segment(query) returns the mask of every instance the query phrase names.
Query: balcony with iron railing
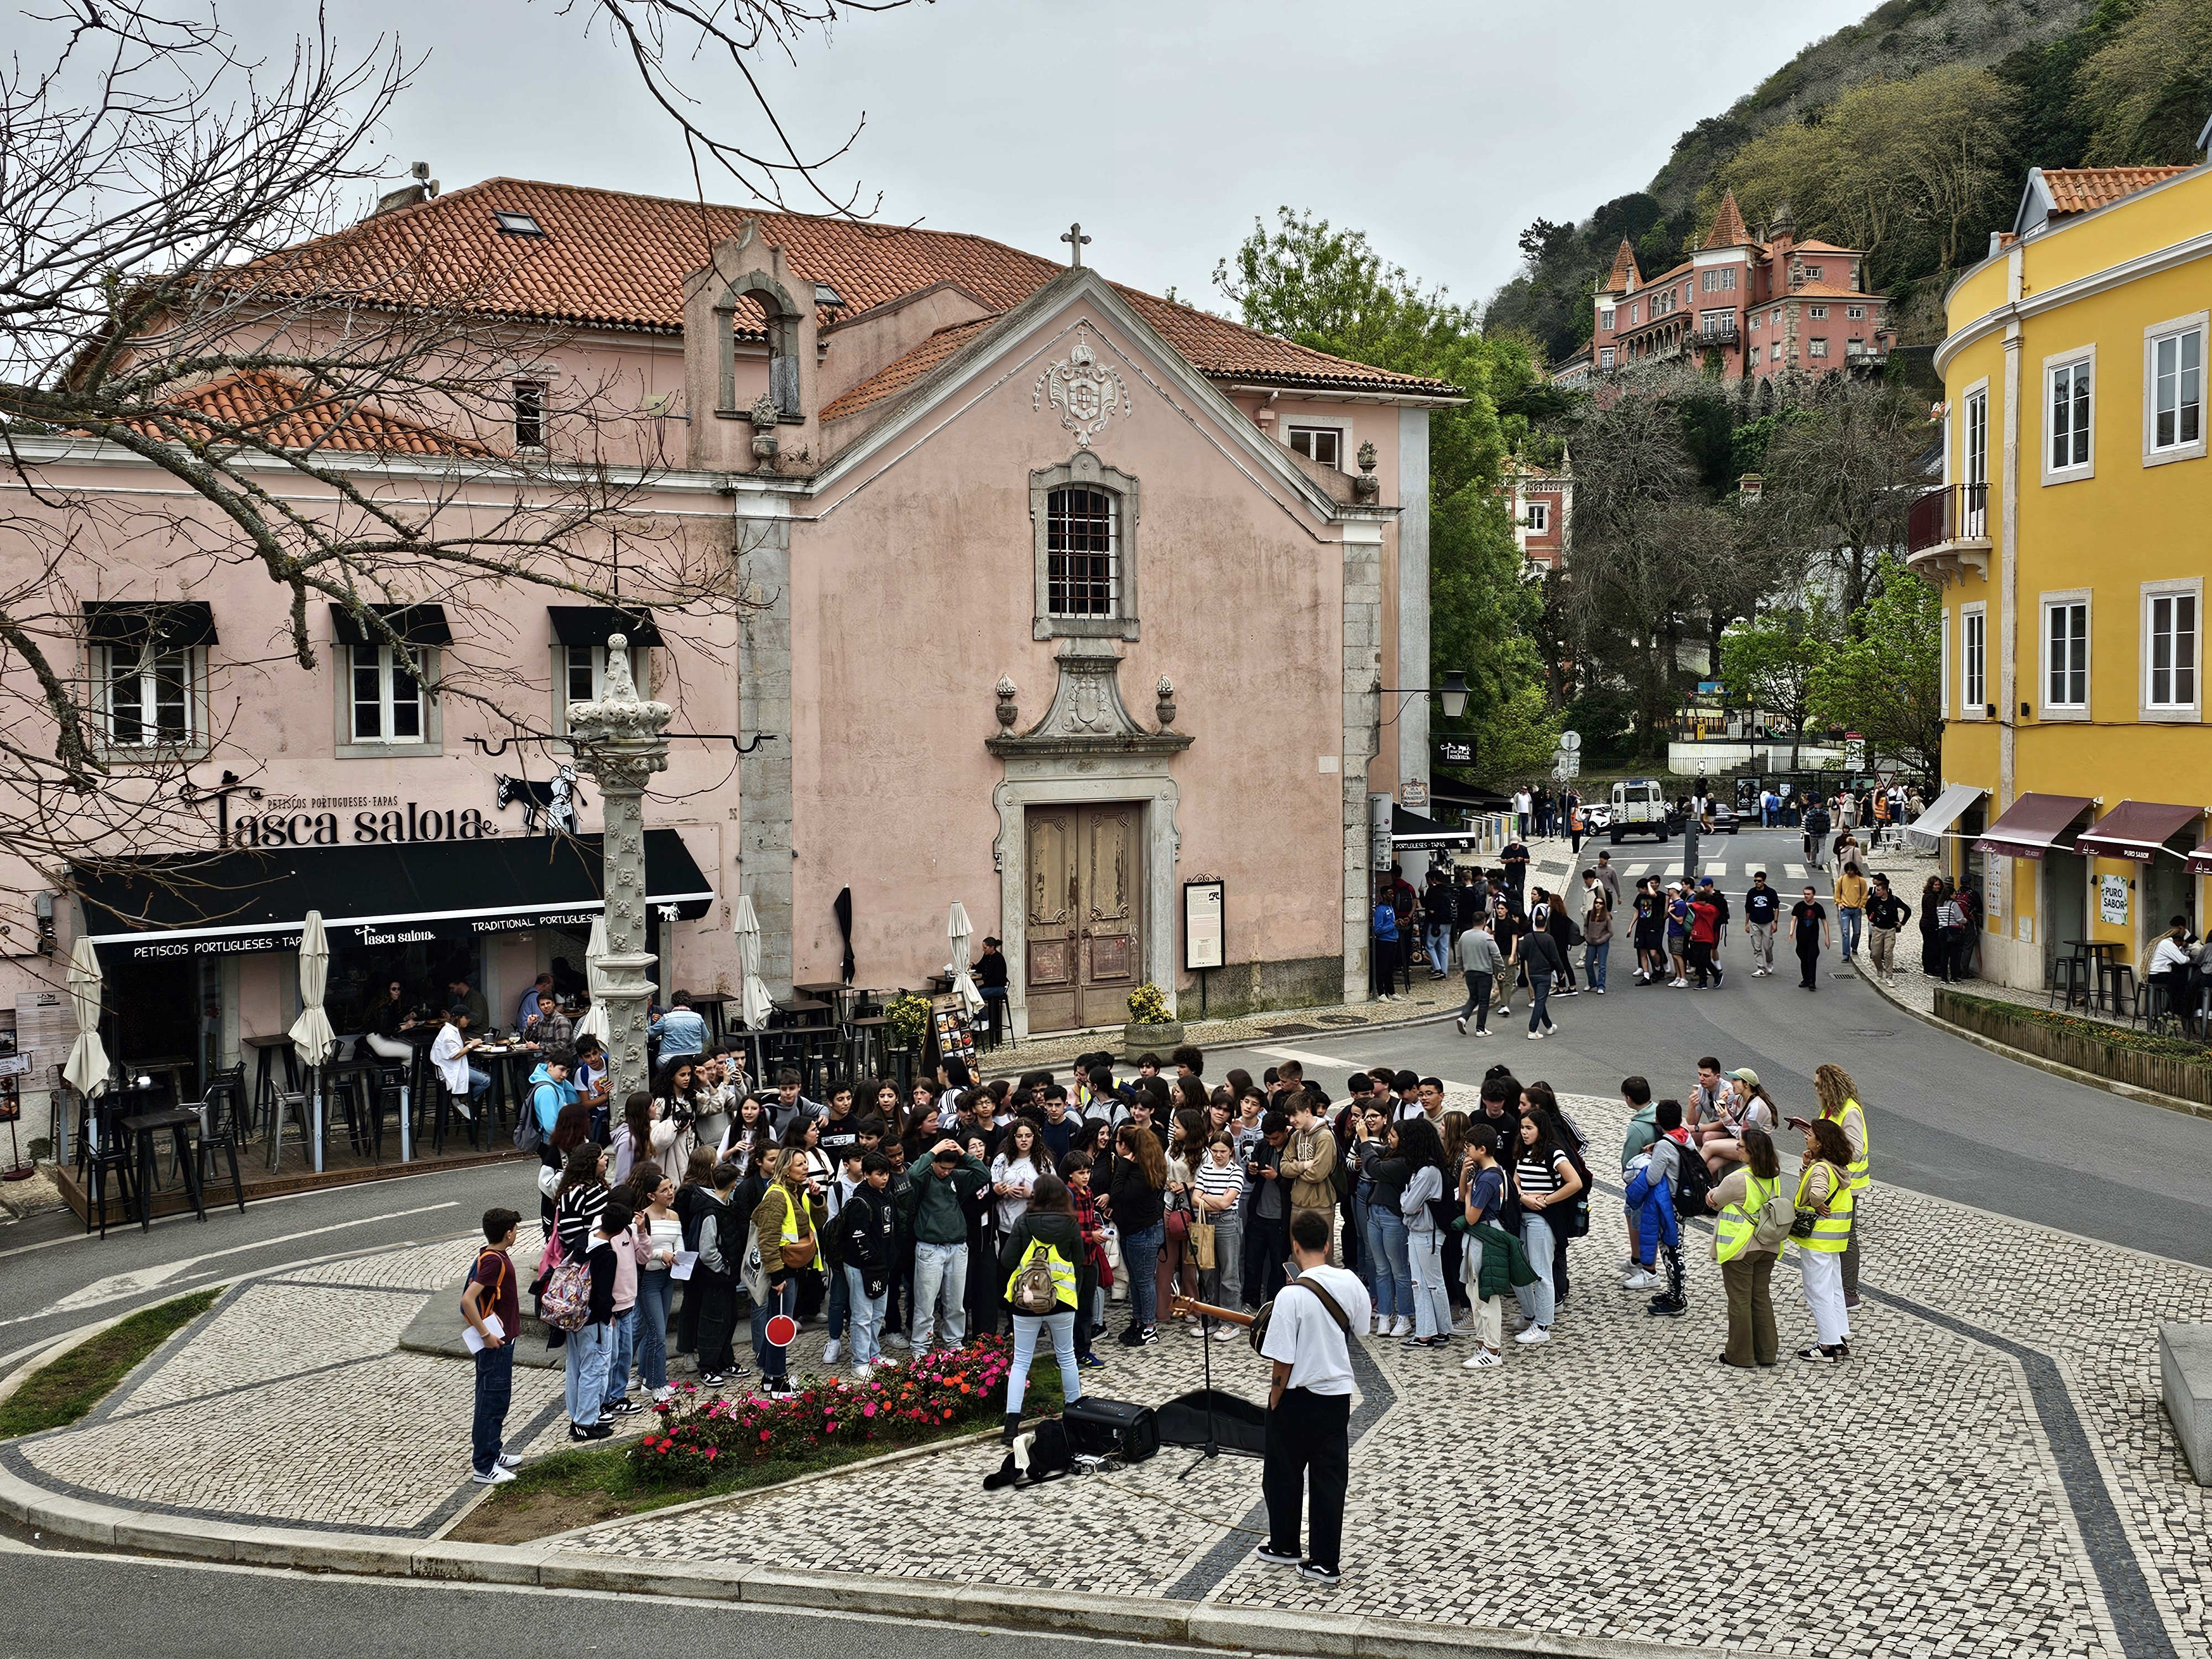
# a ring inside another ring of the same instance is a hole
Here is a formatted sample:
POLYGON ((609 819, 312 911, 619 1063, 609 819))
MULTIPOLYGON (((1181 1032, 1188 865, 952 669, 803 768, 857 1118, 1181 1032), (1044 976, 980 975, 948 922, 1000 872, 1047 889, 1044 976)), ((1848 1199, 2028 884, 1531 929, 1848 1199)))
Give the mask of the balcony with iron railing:
POLYGON ((1714 319, 1703 319, 1691 343, 1695 349, 1715 349, 1735 346, 1740 341, 1739 324, 1734 317, 1714 319))
POLYGON ((1970 566, 1986 580, 1991 549, 1988 520, 1989 485, 1985 483, 1940 485, 1920 495, 1909 507, 1906 533, 1906 564, 1939 584, 1962 579, 1970 566))

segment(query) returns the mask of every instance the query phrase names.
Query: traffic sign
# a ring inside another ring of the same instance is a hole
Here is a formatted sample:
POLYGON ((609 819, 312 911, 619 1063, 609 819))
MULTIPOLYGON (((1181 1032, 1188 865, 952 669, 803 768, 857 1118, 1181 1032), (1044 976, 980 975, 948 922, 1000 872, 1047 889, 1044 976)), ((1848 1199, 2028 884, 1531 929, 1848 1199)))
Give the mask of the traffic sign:
POLYGON ((787 1315, 778 1314, 771 1317, 765 1324, 764 1335, 770 1345, 779 1347, 787 1347, 795 1339, 798 1333, 798 1325, 793 1318, 787 1315))
POLYGON ((1583 744, 1578 732, 1566 729, 1560 733, 1558 744, 1559 750, 1571 754, 1578 751, 1583 744))

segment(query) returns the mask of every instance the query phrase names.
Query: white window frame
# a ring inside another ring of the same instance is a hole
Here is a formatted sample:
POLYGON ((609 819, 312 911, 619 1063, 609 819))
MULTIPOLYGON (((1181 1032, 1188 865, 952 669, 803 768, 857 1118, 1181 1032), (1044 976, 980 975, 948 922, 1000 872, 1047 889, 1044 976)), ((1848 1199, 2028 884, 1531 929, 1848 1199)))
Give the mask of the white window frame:
POLYGON ((1599 325, 1601 329, 1609 331, 1614 329, 1615 309, 1610 307, 1600 308, 1599 318, 1599 325))
POLYGON ((1952 635, 1953 614, 1947 609, 1942 613, 1942 622, 1939 640, 1939 707, 1943 719, 1954 718, 1952 697, 1952 663, 1953 654, 1952 635))
POLYGON ((2094 477, 2096 414, 2099 388, 2094 343, 2045 357, 2039 436, 2042 482, 2046 485, 2067 483, 2094 477), (2057 382, 2061 375, 2071 376, 2086 373, 2089 389, 2088 407, 2085 419, 2086 459, 2060 465, 2053 460, 2053 446, 2058 434, 2054 413, 2057 382))
POLYGON ((1313 460, 1311 438, 1316 435, 1325 435, 1334 439, 1338 457, 1334 462, 1316 461, 1318 465, 1332 466, 1339 471, 1346 471, 1345 460, 1349 453, 1350 428, 1338 422, 1322 423, 1300 422, 1285 426, 1285 442, 1296 453, 1300 453, 1313 460), (1307 451, 1298 451, 1296 440, 1302 434, 1307 435, 1310 441, 1307 451))
POLYGON ((2142 463, 2146 467, 2203 457, 2207 453, 2205 392, 2208 345, 2212 345, 2212 329, 2207 329, 2212 314, 2200 310, 2190 315, 2151 325, 2144 329, 2142 463), (2197 392, 2198 417, 2197 438, 2192 441, 2156 445, 2157 353, 2160 343, 2194 332, 2197 341, 2197 392))
POLYGON ((1599 356, 1599 367, 1602 369, 1610 369, 1615 366, 1616 354, 1616 348, 1611 345, 1606 345, 1600 348, 1599 356))
POLYGON ((1985 378, 1966 387, 1961 395, 1960 465, 1956 482, 1962 487, 1981 486, 1984 492, 1978 516, 1969 505, 1961 488, 1960 534, 1966 539, 1986 539, 1989 520, 1989 381, 1985 378))
POLYGON ((403 738, 357 736, 355 723, 355 651, 375 650, 378 653, 380 724, 387 731, 392 724, 393 648, 384 645, 358 645, 340 641, 332 647, 337 698, 337 739, 335 756, 341 759, 388 759, 440 755, 442 738, 440 699, 436 696, 438 648, 422 645, 413 648, 421 667, 417 690, 421 708, 418 737, 403 738))
POLYGON ((1526 525, 1530 535, 1545 535, 1549 533, 1549 521, 1550 504, 1547 501, 1530 501, 1526 505, 1526 525))
MULTIPOLYGON (((573 701, 597 701, 604 693, 607 648, 603 646, 571 646, 556 641, 552 647, 553 732, 566 735, 568 703, 573 701), (589 690, 578 698, 571 681, 572 666, 585 666, 573 662, 572 653, 583 653, 588 663, 589 690)), ((653 680, 653 647, 633 646, 629 650, 634 681, 641 698, 651 698, 653 680)))
POLYGON ((1850 305, 1845 307, 1846 320, 1864 320, 1867 315, 1867 307, 1860 305, 1850 305))
POLYGON ((2043 592, 2039 596, 2038 696, 2042 719, 2052 720, 2084 720, 2089 719, 2094 684, 2094 618, 2090 588, 2043 592), (2052 617, 2078 609, 2080 615, 2081 695, 2078 699, 2051 697, 2054 667, 2052 617))
POLYGON ((2203 579, 2197 577, 2142 583, 2139 617, 2141 668, 2139 678, 2139 718, 2144 721, 2197 722, 2203 719, 2204 635, 2203 579), (2187 666, 2191 678, 2191 700, 2186 703, 2152 703, 2154 667, 2153 621, 2158 601, 2186 597, 2193 600, 2192 623, 2187 666))
POLYGON ((1829 307, 1822 304, 1808 305, 1808 317, 1814 320, 1827 320, 1829 307))
POLYGON ((102 755, 121 761, 204 755, 208 744, 207 666, 205 647, 195 646, 167 652, 153 649, 150 643, 129 654, 128 665, 123 661, 125 653, 115 647, 94 647, 89 653, 94 703, 100 714, 97 742, 102 755), (182 659, 184 732, 180 738, 125 742, 115 737, 116 689, 118 676, 139 681, 137 718, 142 726, 158 724, 158 702, 152 698, 148 669, 155 659, 173 654, 182 659), (151 723, 145 717, 149 708, 156 712, 151 723))
POLYGON ((1633 328, 1638 325, 1640 312, 1640 301, 1631 305, 1630 326, 1633 328))
POLYGON ((1960 665, 1960 719, 1980 721, 1989 718, 1988 680, 1987 602, 1978 602, 1960 607, 1959 662, 1960 665))
POLYGON ((1754 310, 1749 314, 1748 324, 1749 330, 1758 331, 1763 328, 1765 313, 1761 311, 1754 310))
POLYGON ((1808 357, 1826 359, 1827 356, 1827 338, 1824 336, 1813 336, 1808 340, 1808 357))

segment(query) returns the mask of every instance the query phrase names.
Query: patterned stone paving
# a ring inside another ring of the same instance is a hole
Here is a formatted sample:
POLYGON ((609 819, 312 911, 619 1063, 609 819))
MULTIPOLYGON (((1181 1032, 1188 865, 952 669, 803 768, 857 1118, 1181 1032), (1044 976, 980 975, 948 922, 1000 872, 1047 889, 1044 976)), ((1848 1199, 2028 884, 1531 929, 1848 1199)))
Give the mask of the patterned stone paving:
MULTIPOLYGON (((2212 1319, 2212 1273, 1878 1187, 1868 1212, 1865 1281, 1850 1364, 1737 1376, 1713 1365, 1725 1321, 1715 1274, 1696 1241, 1687 1317, 1654 1321, 1608 1270, 1620 1247, 1620 1217, 1601 1199, 1553 1342, 1482 1374, 1460 1370, 1465 1344, 1441 1355, 1370 1340, 1371 1420, 1355 1445, 1345 1580, 1316 1587, 1243 1554, 1260 1491, 1257 1464, 1229 1457, 1178 1482, 1189 1455, 1022 1494, 981 1490, 1000 1453, 985 1445, 592 1530, 569 1544, 607 1556, 844 1572, 874 1559, 886 1576, 1030 1589, 1201 1596, 1227 1603, 1806 1655, 2212 1655, 2212 1515, 2183 1466, 2158 1404, 2154 1331, 2167 1319, 2212 1319)), ((85 1423, 0 1450, 15 1471, 56 1489, 164 1512, 428 1534, 465 1502, 466 1369, 391 1348, 418 1294, 457 1285, 471 1248, 462 1240, 322 1264, 236 1289, 85 1423)), ((1154 1401, 1198 1383, 1200 1346, 1175 1333, 1143 1352, 1103 1345, 1109 1368, 1085 1376, 1091 1393, 1154 1401)), ((520 1370, 513 1421, 534 1452, 562 1444, 557 1373, 520 1370)), ((1571 1097, 1605 1182, 1625 1115, 1616 1102, 1571 1097)), ((1795 1273, 1785 1262, 1774 1280, 1785 1350, 1810 1333, 1795 1273)), ((1213 1348, 1217 1384, 1254 1394, 1261 1373, 1240 1345, 1213 1348)), ((801 1364, 818 1355, 819 1331, 801 1337, 801 1364)))

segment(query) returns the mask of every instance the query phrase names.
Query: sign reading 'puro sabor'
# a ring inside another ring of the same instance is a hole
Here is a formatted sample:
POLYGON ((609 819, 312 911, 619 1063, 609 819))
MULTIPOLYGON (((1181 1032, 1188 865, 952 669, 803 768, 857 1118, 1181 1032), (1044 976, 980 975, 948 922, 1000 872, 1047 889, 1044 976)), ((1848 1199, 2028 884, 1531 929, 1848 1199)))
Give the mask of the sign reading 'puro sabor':
POLYGON ((232 817, 228 827, 228 843, 235 848, 327 847, 343 845, 383 845, 490 839, 500 836, 500 826, 476 807, 439 809, 388 797, 308 798, 290 796, 256 803, 260 810, 252 815, 232 817))

